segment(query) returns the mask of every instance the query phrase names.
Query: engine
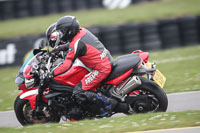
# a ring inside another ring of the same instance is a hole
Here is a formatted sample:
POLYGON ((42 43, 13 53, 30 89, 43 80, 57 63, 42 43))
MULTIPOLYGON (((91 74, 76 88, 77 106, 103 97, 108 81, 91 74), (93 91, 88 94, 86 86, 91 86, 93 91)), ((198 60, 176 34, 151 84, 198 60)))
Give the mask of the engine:
POLYGON ((75 106, 69 110, 68 115, 69 115, 71 119, 80 120, 84 119, 84 111, 80 108, 81 107, 75 106))

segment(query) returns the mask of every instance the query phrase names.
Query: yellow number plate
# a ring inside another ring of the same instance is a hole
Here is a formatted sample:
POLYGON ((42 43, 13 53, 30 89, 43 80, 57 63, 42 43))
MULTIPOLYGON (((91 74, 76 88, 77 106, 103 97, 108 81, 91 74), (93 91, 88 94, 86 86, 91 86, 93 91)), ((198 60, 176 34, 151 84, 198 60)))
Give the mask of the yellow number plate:
POLYGON ((162 88, 163 88, 166 81, 166 78, 157 68, 153 77, 153 80, 162 88))
MULTIPOLYGON (((163 88, 166 81, 166 78, 157 68, 153 77, 153 80, 162 88, 163 88)), ((146 64, 147 68, 152 68, 152 66, 151 62, 147 62, 146 64)))

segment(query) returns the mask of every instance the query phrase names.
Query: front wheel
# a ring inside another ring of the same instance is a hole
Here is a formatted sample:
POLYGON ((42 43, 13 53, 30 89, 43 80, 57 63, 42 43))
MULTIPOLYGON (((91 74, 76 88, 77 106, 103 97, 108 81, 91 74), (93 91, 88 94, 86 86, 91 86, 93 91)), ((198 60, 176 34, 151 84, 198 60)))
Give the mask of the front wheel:
POLYGON ((166 94, 163 89, 159 87, 156 83, 143 77, 140 77, 140 79, 142 82, 143 83, 139 86, 132 92, 128 95, 131 96, 138 97, 136 101, 135 99, 134 102, 130 104, 130 105, 133 110, 132 114, 133 113, 139 113, 156 112, 166 112, 168 105, 168 99, 166 94))
POLYGON ((43 105, 43 109, 41 111, 39 115, 41 115, 36 117, 35 118, 34 111, 33 109, 32 109, 28 100, 20 99, 19 96, 18 96, 15 101, 14 105, 14 109, 16 116, 18 120, 23 126, 31 124, 46 123, 50 122, 54 122, 58 123, 60 121, 60 117, 54 112, 48 108, 47 104, 45 104, 43 105))

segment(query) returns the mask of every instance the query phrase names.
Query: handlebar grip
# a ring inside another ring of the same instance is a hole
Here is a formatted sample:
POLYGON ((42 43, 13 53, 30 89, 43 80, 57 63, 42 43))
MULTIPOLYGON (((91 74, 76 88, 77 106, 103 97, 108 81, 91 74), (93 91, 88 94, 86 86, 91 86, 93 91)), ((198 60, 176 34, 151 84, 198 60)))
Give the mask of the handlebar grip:
POLYGON ((55 47, 50 53, 53 54, 51 53, 56 53, 62 51, 68 50, 69 46, 70 43, 66 43, 66 44, 55 47))

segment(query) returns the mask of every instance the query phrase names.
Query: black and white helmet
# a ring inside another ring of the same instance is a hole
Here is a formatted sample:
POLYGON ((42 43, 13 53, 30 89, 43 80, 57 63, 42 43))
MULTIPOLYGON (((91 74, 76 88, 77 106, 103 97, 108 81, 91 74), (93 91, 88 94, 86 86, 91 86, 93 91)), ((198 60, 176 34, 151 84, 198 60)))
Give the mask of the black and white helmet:
POLYGON ((73 38, 78 32, 80 28, 80 26, 78 20, 77 21, 76 17, 72 16, 63 16, 65 17, 61 17, 56 24, 56 29, 57 31, 62 33, 62 35, 61 40, 65 42, 71 41, 73 38))

